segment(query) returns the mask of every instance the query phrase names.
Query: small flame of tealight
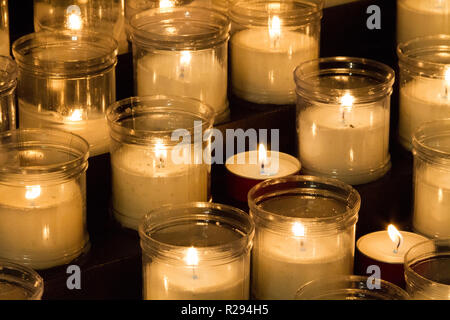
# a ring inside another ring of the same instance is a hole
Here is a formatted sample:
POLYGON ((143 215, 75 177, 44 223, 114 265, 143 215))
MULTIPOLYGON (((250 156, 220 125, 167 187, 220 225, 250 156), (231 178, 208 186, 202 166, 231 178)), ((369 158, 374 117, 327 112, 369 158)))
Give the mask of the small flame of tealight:
POLYGON ((171 0, 160 0, 159 3, 159 7, 162 8, 170 8, 174 7, 174 2, 171 0))
POLYGON ((265 147, 264 144, 261 143, 259 146, 258 151, 258 163, 260 167, 260 173, 264 175, 264 174, 268 174, 266 169, 267 161, 267 152, 265 147))
POLYGON ((181 52, 180 61, 180 78, 184 78, 185 77, 186 69, 190 67, 192 56, 190 52, 188 51, 183 51, 181 52))
POLYGON ((388 234, 394 245, 395 246, 393 251, 394 253, 398 253, 398 250, 400 246, 403 239, 401 234, 394 225, 390 224, 388 227, 388 234))
POLYGON ((448 89, 450 85, 450 67, 447 67, 445 71, 445 75, 444 76, 445 80, 444 87, 444 93, 445 97, 448 97, 448 89))
POLYGON ((164 168, 167 157, 167 151, 162 142, 163 141, 157 141, 156 145, 155 146, 155 155, 157 159, 157 167, 160 168, 164 168))
POLYGON ((69 121, 82 121, 83 117, 83 111, 80 109, 74 109, 71 113, 69 117, 68 118, 69 121))
POLYGON ((32 186, 26 186, 25 198, 29 200, 33 200, 39 197, 41 193, 41 189, 40 185, 34 185, 32 186))
POLYGON ((295 237, 301 237, 305 235, 305 229, 303 225, 304 224, 298 223, 300 222, 295 222, 292 226, 292 231, 295 237))
POLYGON ((269 18, 269 34, 272 44, 273 47, 275 48, 279 47, 279 43, 281 34, 281 19, 276 15, 275 15, 269 18))
POLYGON ((345 125, 345 112, 351 111, 354 102, 354 98, 350 93, 346 93, 345 95, 340 98, 341 108, 342 116, 342 120, 345 125))
POLYGON ((68 29, 76 31, 77 30, 81 30, 83 24, 81 16, 81 12, 80 8, 76 5, 72 5, 67 8, 66 12, 67 14, 67 18, 66 25, 68 29))
POLYGON ((197 249, 193 248, 195 247, 191 247, 187 249, 187 252, 185 258, 186 263, 188 266, 192 266, 193 274, 193 279, 197 279, 198 278, 195 272, 195 267, 198 265, 199 261, 197 249))

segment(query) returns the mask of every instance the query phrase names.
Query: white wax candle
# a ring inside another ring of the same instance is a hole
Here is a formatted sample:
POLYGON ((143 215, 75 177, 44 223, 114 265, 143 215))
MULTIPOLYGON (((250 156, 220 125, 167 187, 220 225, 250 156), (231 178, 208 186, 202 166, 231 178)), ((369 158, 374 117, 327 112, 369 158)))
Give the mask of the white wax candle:
POLYGON ((26 187, 0 185, 0 256, 26 264, 35 269, 43 269, 67 263, 77 257, 85 246, 88 240, 85 235, 85 205, 79 185, 74 180, 63 183, 52 185, 33 185, 26 187))
POLYGON ((319 53, 319 47, 318 40, 302 33, 289 31, 281 29, 278 35, 271 35, 267 28, 249 29, 237 32, 231 38, 230 44, 231 48, 232 80, 233 92, 238 96, 246 100, 257 103, 288 104, 295 102, 295 84, 293 78, 293 72, 296 66, 305 61, 317 58, 319 53))
POLYGON ((261 230, 257 232, 253 250, 252 261, 253 270, 252 275, 252 289, 253 297, 257 299, 293 299, 300 286, 312 280, 321 278, 328 275, 352 274, 353 268, 353 252, 344 248, 352 247, 351 240, 347 234, 338 234, 334 236, 311 238, 277 234, 268 230, 261 230))
POLYGON ((72 112, 68 115, 64 116, 56 112, 42 110, 39 113, 36 106, 30 105, 19 98, 19 128, 55 128, 70 132, 79 135, 88 141, 90 148, 90 156, 95 156, 109 152, 109 131, 105 115, 98 113, 89 115, 89 119, 85 120, 80 108, 71 108, 72 112))
POLYGON ((259 151, 253 150, 237 154, 227 159, 225 166, 230 172, 238 176, 256 180, 263 180, 283 177, 294 174, 300 171, 301 166, 299 161, 295 158, 285 153, 274 151, 268 151, 263 162, 264 162, 264 168, 259 160, 259 151))
POLYGON ((401 43, 418 37, 440 34, 450 34, 450 0, 399 0, 397 3, 397 43, 401 43))
POLYGON ((185 96, 198 99, 211 106, 218 115, 227 109, 227 65, 226 61, 219 61, 213 50, 200 50, 198 51, 184 51, 178 52, 164 51, 160 54, 147 55, 137 60, 136 80, 137 90, 137 95, 141 96, 162 94, 169 95, 185 96))
POLYGON ((437 165, 427 164, 423 164, 423 166, 416 166, 414 177, 414 206, 413 225, 415 230, 429 237, 438 237, 443 238, 450 237, 450 171, 441 168, 437 165))
POLYGON ((10 56, 10 43, 9 34, 8 30, 0 30, 0 55, 6 56, 10 56))
POLYGON ((450 117, 450 81, 443 79, 436 79, 418 78, 400 87, 399 123, 399 133, 401 141, 405 148, 411 149, 411 143, 412 135, 420 125, 426 122, 434 120, 445 119, 450 117))
POLYGON ((357 249, 371 259, 382 262, 394 264, 404 264, 404 256, 409 249, 416 244, 428 240, 424 237, 415 233, 400 231, 401 239, 399 243, 392 241, 387 231, 379 231, 364 235, 357 240, 357 249))
POLYGON ((152 263, 146 264, 143 276, 145 280, 144 298, 150 300, 243 300, 249 298, 249 268, 245 268, 243 262, 239 260, 219 266, 201 266, 171 265, 155 259, 152 263))
POLYGON ((389 108, 385 108, 376 104, 360 105, 348 108, 335 105, 310 107, 299 114, 298 123, 300 159, 305 171, 309 173, 317 173, 331 175, 336 174, 340 180, 352 184, 364 183, 382 176, 386 171, 375 172, 386 166, 389 159, 388 151, 389 145, 389 108))
POLYGON ((150 211, 166 204, 177 204, 198 201, 209 201, 209 176, 210 166, 206 164, 179 164, 172 162, 170 155, 173 149, 167 148, 164 152, 166 156, 160 156, 156 150, 145 147, 125 145, 111 153, 113 207, 117 218, 124 226, 136 229, 142 217, 150 211))

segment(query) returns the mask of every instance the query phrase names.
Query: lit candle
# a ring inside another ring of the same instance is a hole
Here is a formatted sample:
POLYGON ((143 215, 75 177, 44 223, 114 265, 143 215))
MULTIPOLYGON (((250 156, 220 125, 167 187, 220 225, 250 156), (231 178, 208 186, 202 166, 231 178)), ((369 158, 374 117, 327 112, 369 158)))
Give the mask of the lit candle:
POLYGON ((254 186, 260 182, 267 179, 283 177, 296 174, 300 171, 301 165, 298 159, 288 154, 276 151, 267 151, 264 144, 260 144, 257 152, 256 150, 239 153, 227 159, 225 165, 227 172, 227 190, 230 196, 237 201, 246 203, 249 190, 254 186))
POLYGON ((450 26, 448 22, 450 15, 450 0, 397 0, 397 43, 405 42, 414 38, 439 34, 448 34, 450 31, 450 26))
POLYGON ((383 103, 375 104, 362 104, 354 105, 354 97, 347 93, 341 97, 341 105, 316 103, 313 107, 301 111, 298 119, 300 160, 306 173, 317 175, 324 174, 334 176, 343 181, 352 184, 359 184, 371 181, 383 175, 389 167, 374 174, 373 170, 386 165, 386 158, 389 162, 388 150, 389 144, 389 109, 383 107, 383 103))
POLYGON ((407 251, 414 245, 428 239, 422 236, 411 232, 399 231, 393 225, 389 225, 387 230, 370 233, 359 238, 356 245, 358 251, 356 268, 358 273, 362 275, 371 275, 373 271, 367 273, 367 268, 371 265, 375 265, 379 267, 381 272, 380 277, 385 280, 404 288, 405 287, 404 270, 404 257, 407 251))
POLYGON ((292 31, 282 25, 282 19, 277 14, 268 17, 268 26, 248 29, 236 32, 231 38, 230 44, 231 50, 231 69, 233 92, 238 96, 248 101, 257 103, 280 104, 290 104, 295 102, 295 84, 292 79, 292 73, 296 66, 303 61, 317 58, 319 53, 319 44, 317 38, 300 32, 292 31))

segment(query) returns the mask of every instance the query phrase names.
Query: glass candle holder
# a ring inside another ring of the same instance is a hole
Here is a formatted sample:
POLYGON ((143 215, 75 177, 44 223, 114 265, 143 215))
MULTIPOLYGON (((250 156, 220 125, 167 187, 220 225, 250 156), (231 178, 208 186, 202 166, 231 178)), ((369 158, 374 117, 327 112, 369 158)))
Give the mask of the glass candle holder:
POLYGON ((89 142, 91 156, 107 153, 109 144, 107 123, 105 117, 106 108, 116 99, 115 76, 115 68, 117 60, 117 43, 113 38, 97 33, 75 33, 67 31, 58 32, 43 32, 26 35, 13 43, 13 53, 19 67, 18 88, 19 112, 19 128, 42 127, 48 127, 60 129, 78 134, 89 142))
POLYGON ((88 163, 88 143, 79 136, 64 131, 49 129, 23 129, 5 132, 0 135, 0 257, 37 269, 44 269, 68 263, 77 257, 88 248, 89 239, 86 227, 85 174, 88 163))
POLYGON ((240 300, 249 299, 250 269, 250 254, 254 232, 254 223, 247 214, 240 210, 229 206, 218 204, 197 202, 183 205, 163 207, 146 215, 138 230, 140 234, 143 260, 143 298, 151 300, 240 300))
POLYGON ((297 86, 297 128, 299 148, 299 156, 305 173, 309 174, 336 178, 350 184, 361 184, 375 180, 383 176, 390 168, 389 140, 390 98, 394 81, 394 71, 386 65, 367 59, 343 57, 331 57, 318 59, 303 63, 296 68, 294 75, 297 86))
POLYGON ((419 37, 441 34, 450 34, 450 26, 448 22, 450 18, 450 0, 397 0, 397 43, 401 43, 419 37))
POLYGON ((112 37, 118 42, 118 50, 120 54, 128 52, 128 43, 125 31, 125 7, 124 0, 47 0, 34 0, 34 28, 36 32, 43 31, 59 31, 63 30, 80 31, 93 31, 102 33, 112 37))
POLYGON ((10 47, 9 26, 9 22, 8 1, 6 0, 0 0, 0 55, 5 56, 9 56, 10 54, 10 47))
POLYGON ((411 140, 414 133, 422 123, 433 120, 444 119, 450 117, 450 96, 449 92, 450 84, 450 60, 448 56, 450 53, 450 35, 436 35, 428 37, 414 39, 405 43, 401 43, 396 50, 399 58, 400 76, 399 132, 399 138, 402 145, 410 151, 412 147, 411 140))
POLYGON ((230 23, 227 17, 219 12, 208 9, 196 8, 176 7, 172 8, 151 9, 135 15, 130 21, 133 50, 136 94, 142 96, 160 94, 183 96, 198 99, 211 106, 216 114, 216 121, 220 121, 226 118, 228 111, 227 88, 227 53, 230 23))
POLYGON ((4 56, 0 56, 0 132, 9 130, 16 129, 16 97, 17 75, 17 66, 15 62, 9 57, 4 56))
POLYGON ((413 140, 414 170, 413 182, 414 186, 414 203, 413 226, 416 231, 430 237, 434 237, 445 238, 450 237, 450 218, 449 214, 450 206, 450 119, 438 120, 425 123, 414 133, 413 140))
POLYGON ((40 300, 42 296, 44 288, 44 282, 37 272, 30 268, 4 260, 0 259, 0 300, 40 300))
POLYGON ((256 299, 294 299, 297 289, 304 284, 312 280, 321 278, 329 274, 342 275, 350 275, 353 271, 353 265, 355 245, 355 228, 361 201, 358 192, 350 186, 336 180, 309 176, 293 176, 284 178, 268 180, 257 185, 251 189, 248 196, 250 213, 255 222, 256 229, 252 259, 252 296, 256 299))
POLYGON ((379 282, 366 276, 352 276, 329 276, 322 279, 317 279, 310 282, 301 287, 297 292, 296 296, 296 300, 409 300, 409 295, 401 288, 385 280, 379 280, 379 282))
POLYGON ((235 95, 245 100, 259 104, 274 104, 278 105, 295 103, 295 84, 292 79, 292 72, 299 63, 319 57, 320 25, 323 4, 321 0, 290 0, 286 1, 244 0, 233 1, 230 6, 229 15, 232 21, 232 36, 230 41, 231 59, 232 90, 235 95))
POLYGON ((408 251, 405 257, 405 269, 406 289, 412 298, 418 300, 450 300, 450 239, 430 240, 417 244, 408 251))
POLYGON ((145 214, 165 204, 177 204, 196 201, 210 201, 210 175, 211 165, 203 156, 203 152, 207 154, 210 147, 211 139, 210 135, 205 132, 212 127, 214 119, 212 109, 206 105, 197 100, 187 98, 159 96, 150 96, 125 99, 114 104, 108 109, 107 117, 109 122, 111 135, 112 197, 112 206, 115 217, 123 226, 137 230, 139 224, 145 214))

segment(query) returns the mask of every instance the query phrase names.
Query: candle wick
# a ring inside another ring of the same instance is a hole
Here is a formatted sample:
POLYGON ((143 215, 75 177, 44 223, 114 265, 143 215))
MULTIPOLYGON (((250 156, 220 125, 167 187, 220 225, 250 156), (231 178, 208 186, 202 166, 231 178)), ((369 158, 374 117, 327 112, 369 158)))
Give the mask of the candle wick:
POLYGON ((402 240, 399 236, 398 240, 397 245, 394 249, 393 251, 395 255, 396 254, 398 253, 398 250, 401 244, 402 240))
POLYGON ((193 276, 193 280, 197 280, 198 279, 198 275, 197 277, 195 270, 195 267, 192 268, 193 273, 192 278, 193 276))
POLYGON ((448 98, 448 87, 449 86, 445 85, 444 90, 444 97, 447 98, 448 98))

